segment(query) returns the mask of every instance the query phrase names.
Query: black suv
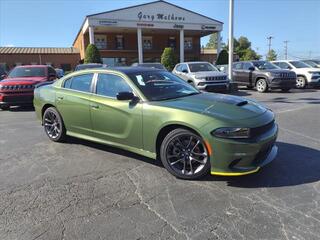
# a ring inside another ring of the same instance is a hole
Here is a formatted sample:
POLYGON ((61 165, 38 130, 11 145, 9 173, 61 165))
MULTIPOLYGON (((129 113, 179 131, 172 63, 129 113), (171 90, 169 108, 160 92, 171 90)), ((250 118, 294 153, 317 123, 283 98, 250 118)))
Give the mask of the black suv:
POLYGON ((281 89, 282 91, 287 92, 296 85, 296 75, 293 71, 285 70, 281 69, 273 64, 267 61, 253 60, 255 61, 249 61, 237 62, 233 64, 233 80, 239 85, 244 85, 250 88, 256 87, 259 92, 265 92, 271 89, 281 89))

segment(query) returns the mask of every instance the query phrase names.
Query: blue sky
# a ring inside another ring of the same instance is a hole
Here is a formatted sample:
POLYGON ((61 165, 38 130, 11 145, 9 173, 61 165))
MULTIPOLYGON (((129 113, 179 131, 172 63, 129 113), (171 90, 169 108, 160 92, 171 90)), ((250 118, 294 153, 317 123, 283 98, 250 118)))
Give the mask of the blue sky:
MULTIPOLYGON (((57 47, 70 47, 86 15, 142 3, 149 2, 142 0, 131 1, 127 0, 0 0, 0 46, 57 47)), ((289 40, 288 48, 289 58, 320 57, 320 0, 235 0, 235 36, 238 37, 242 35, 248 37, 254 50, 264 56, 267 51, 267 36, 273 36, 272 47, 277 52, 279 57, 283 57, 284 49, 284 40, 289 40)), ((224 22, 224 29, 222 34, 223 40, 227 42, 228 28, 228 14, 229 0, 167 0, 172 3, 224 22)), ((205 44, 208 38, 203 38, 201 43, 205 44)))

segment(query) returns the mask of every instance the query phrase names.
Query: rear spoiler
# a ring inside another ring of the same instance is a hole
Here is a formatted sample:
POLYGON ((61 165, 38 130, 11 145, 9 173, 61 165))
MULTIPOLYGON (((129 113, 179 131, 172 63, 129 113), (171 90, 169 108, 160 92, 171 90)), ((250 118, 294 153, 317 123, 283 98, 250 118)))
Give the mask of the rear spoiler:
POLYGON ((46 82, 42 82, 35 85, 35 88, 38 88, 46 85, 50 85, 54 83, 54 81, 44 81, 46 82))

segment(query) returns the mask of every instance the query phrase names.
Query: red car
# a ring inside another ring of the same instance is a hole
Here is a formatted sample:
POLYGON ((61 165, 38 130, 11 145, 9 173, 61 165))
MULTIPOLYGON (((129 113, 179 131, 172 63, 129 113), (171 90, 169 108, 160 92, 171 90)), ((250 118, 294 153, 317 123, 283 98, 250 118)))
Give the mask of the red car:
POLYGON ((0 81, 0 107, 2 110, 6 110, 13 106, 32 105, 33 99, 33 93, 35 85, 42 82, 51 81, 55 80, 57 78, 55 70, 51 66, 41 65, 27 65, 23 66, 18 66, 14 68, 4 80, 0 81))

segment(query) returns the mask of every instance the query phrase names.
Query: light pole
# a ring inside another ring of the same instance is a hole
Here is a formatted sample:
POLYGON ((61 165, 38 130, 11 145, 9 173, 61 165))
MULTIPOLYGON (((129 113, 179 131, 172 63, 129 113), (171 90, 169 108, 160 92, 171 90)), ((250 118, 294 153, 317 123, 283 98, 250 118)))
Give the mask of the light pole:
POLYGON ((229 51, 228 64, 229 62, 228 75, 229 79, 232 81, 233 78, 232 75, 233 55, 233 26, 234 8, 234 0, 229 0, 229 51))
POLYGON ((284 40, 285 48, 284 46, 285 52, 285 60, 287 60, 288 56, 288 42, 289 42, 287 39, 285 42, 284 40))

